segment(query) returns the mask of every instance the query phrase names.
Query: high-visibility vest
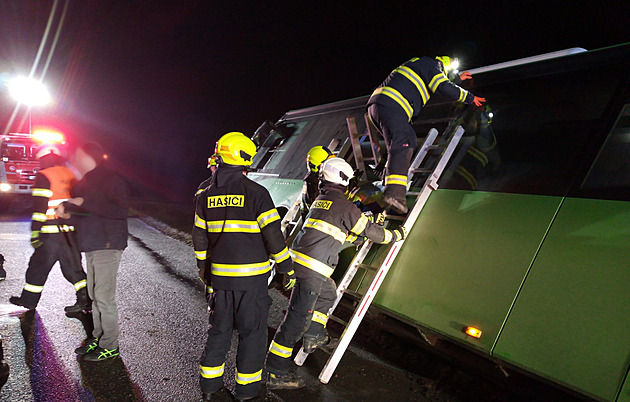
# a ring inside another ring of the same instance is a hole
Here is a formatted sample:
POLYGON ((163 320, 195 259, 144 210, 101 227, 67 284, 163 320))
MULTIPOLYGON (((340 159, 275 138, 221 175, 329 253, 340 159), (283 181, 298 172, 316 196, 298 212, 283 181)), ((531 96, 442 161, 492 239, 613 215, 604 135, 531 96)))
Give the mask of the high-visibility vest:
POLYGON ((71 189, 77 181, 75 174, 68 168, 64 166, 55 166, 39 171, 49 180, 50 184, 48 206, 46 213, 47 220, 52 220, 60 218, 55 214, 55 208, 61 203, 70 199, 71 195, 70 193, 71 189))

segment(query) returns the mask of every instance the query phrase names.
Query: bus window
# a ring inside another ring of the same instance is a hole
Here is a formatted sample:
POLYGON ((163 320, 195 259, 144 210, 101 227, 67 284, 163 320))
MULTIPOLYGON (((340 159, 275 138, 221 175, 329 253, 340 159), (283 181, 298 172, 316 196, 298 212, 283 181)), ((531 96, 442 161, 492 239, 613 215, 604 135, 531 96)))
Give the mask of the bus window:
POLYGON ((580 188, 586 191, 587 195, 597 196, 598 194, 607 198, 630 200, 629 192, 630 186, 630 104, 626 104, 619 115, 615 124, 608 136, 606 140, 580 188))

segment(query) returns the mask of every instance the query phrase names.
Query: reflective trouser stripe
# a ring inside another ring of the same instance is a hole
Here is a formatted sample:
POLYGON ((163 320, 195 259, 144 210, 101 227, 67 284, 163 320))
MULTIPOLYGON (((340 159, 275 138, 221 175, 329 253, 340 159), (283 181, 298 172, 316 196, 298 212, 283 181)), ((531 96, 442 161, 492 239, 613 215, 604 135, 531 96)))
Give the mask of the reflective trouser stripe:
POLYGON ((85 288, 87 283, 85 279, 74 284, 75 291, 79 291, 80 289, 85 288))
POLYGON ((225 363, 220 366, 214 367, 212 367, 200 366, 200 375, 204 378, 208 378, 208 379, 221 377, 224 373, 224 367, 225 363))
POLYGON ((399 175, 393 174, 385 177, 385 185, 396 185, 407 186, 407 176, 403 175, 399 175))
POLYGON ((47 219, 46 214, 37 212, 34 212, 32 215, 32 220, 40 222, 46 222, 47 219))
POLYGON ((216 263, 212 263, 211 268, 212 275, 225 276, 240 277, 260 275, 269 272, 271 269, 269 261, 264 262, 248 264, 234 264, 216 263))
POLYGON ((328 317, 327 315, 318 311, 315 311, 313 312, 312 321, 322 324, 325 327, 327 323, 328 317))
POLYGON ((252 374, 239 373, 238 370, 236 370, 235 382, 241 385, 246 385, 254 382, 261 381, 262 377, 262 369, 252 374))
POLYGON ((24 290, 32 293, 40 293, 43 291, 44 287, 45 286, 39 286, 26 283, 24 287, 24 290))
POLYGON ((281 345, 277 343, 273 340, 272 342, 269 349, 270 352, 282 358, 290 358, 292 354, 293 350, 293 348, 289 348, 281 345))
POLYGON ((291 255, 293 258, 294 262, 298 263, 326 277, 330 277, 335 270, 324 263, 297 251, 291 250, 291 255))
POLYGON ((407 99, 403 97, 401 93, 395 89, 390 87, 380 87, 375 90, 372 94, 372 96, 380 94, 388 96, 400 105, 408 116, 408 120, 411 120, 413 113, 413 109, 407 99))

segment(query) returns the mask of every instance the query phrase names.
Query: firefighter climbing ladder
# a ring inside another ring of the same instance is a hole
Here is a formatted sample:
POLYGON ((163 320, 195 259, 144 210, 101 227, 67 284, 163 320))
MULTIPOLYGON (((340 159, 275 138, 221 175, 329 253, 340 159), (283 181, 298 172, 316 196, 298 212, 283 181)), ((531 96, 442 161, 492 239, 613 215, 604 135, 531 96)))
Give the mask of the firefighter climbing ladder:
MULTIPOLYGON (((328 313, 329 317, 334 318, 332 314, 359 268, 375 270, 376 275, 362 298, 340 338, 337 346, 319 375, 319 379, 322 383, 327 384, 344 354, 388 272, 404 241, 400 241, 391 245, 383 262, 378 268, 363 264, 363 262, 374 243, 368 240, 363 245, 352 261, 337 289, 337 298, 328 313)), ((437 183, 464 132, 463 127, 450 124, 438 144, 433 144, 439 133, 435 128, 430 130, 424 143, 415 156, 408 173, 408 187, 418 174, 429 174, 419 192, 408 192, 408 195, 417 196, 415 203, 404 221, 403 226, 410 232, 427 200, 431 192, 439 188, 437 183), (431 157, 430 152, 435 150, 441 153, 436 157, 431 157), (425 162, 425 167, 419 167, 425 162)), ((295 357, 295 363, 301 367, 308 355, 302 348, 295 357)))

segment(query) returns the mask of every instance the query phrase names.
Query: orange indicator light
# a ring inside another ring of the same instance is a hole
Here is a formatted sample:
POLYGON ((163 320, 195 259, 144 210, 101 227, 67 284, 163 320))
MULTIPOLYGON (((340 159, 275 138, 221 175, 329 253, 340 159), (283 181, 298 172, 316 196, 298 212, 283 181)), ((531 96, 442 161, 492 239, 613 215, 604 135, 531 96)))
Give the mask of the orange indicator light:
POLYGON ((464 333, 470 336, 478 339, 481 337, 482 333, 482 331, 481 330, 471 326, 468 326, 464 328, 464 333))

